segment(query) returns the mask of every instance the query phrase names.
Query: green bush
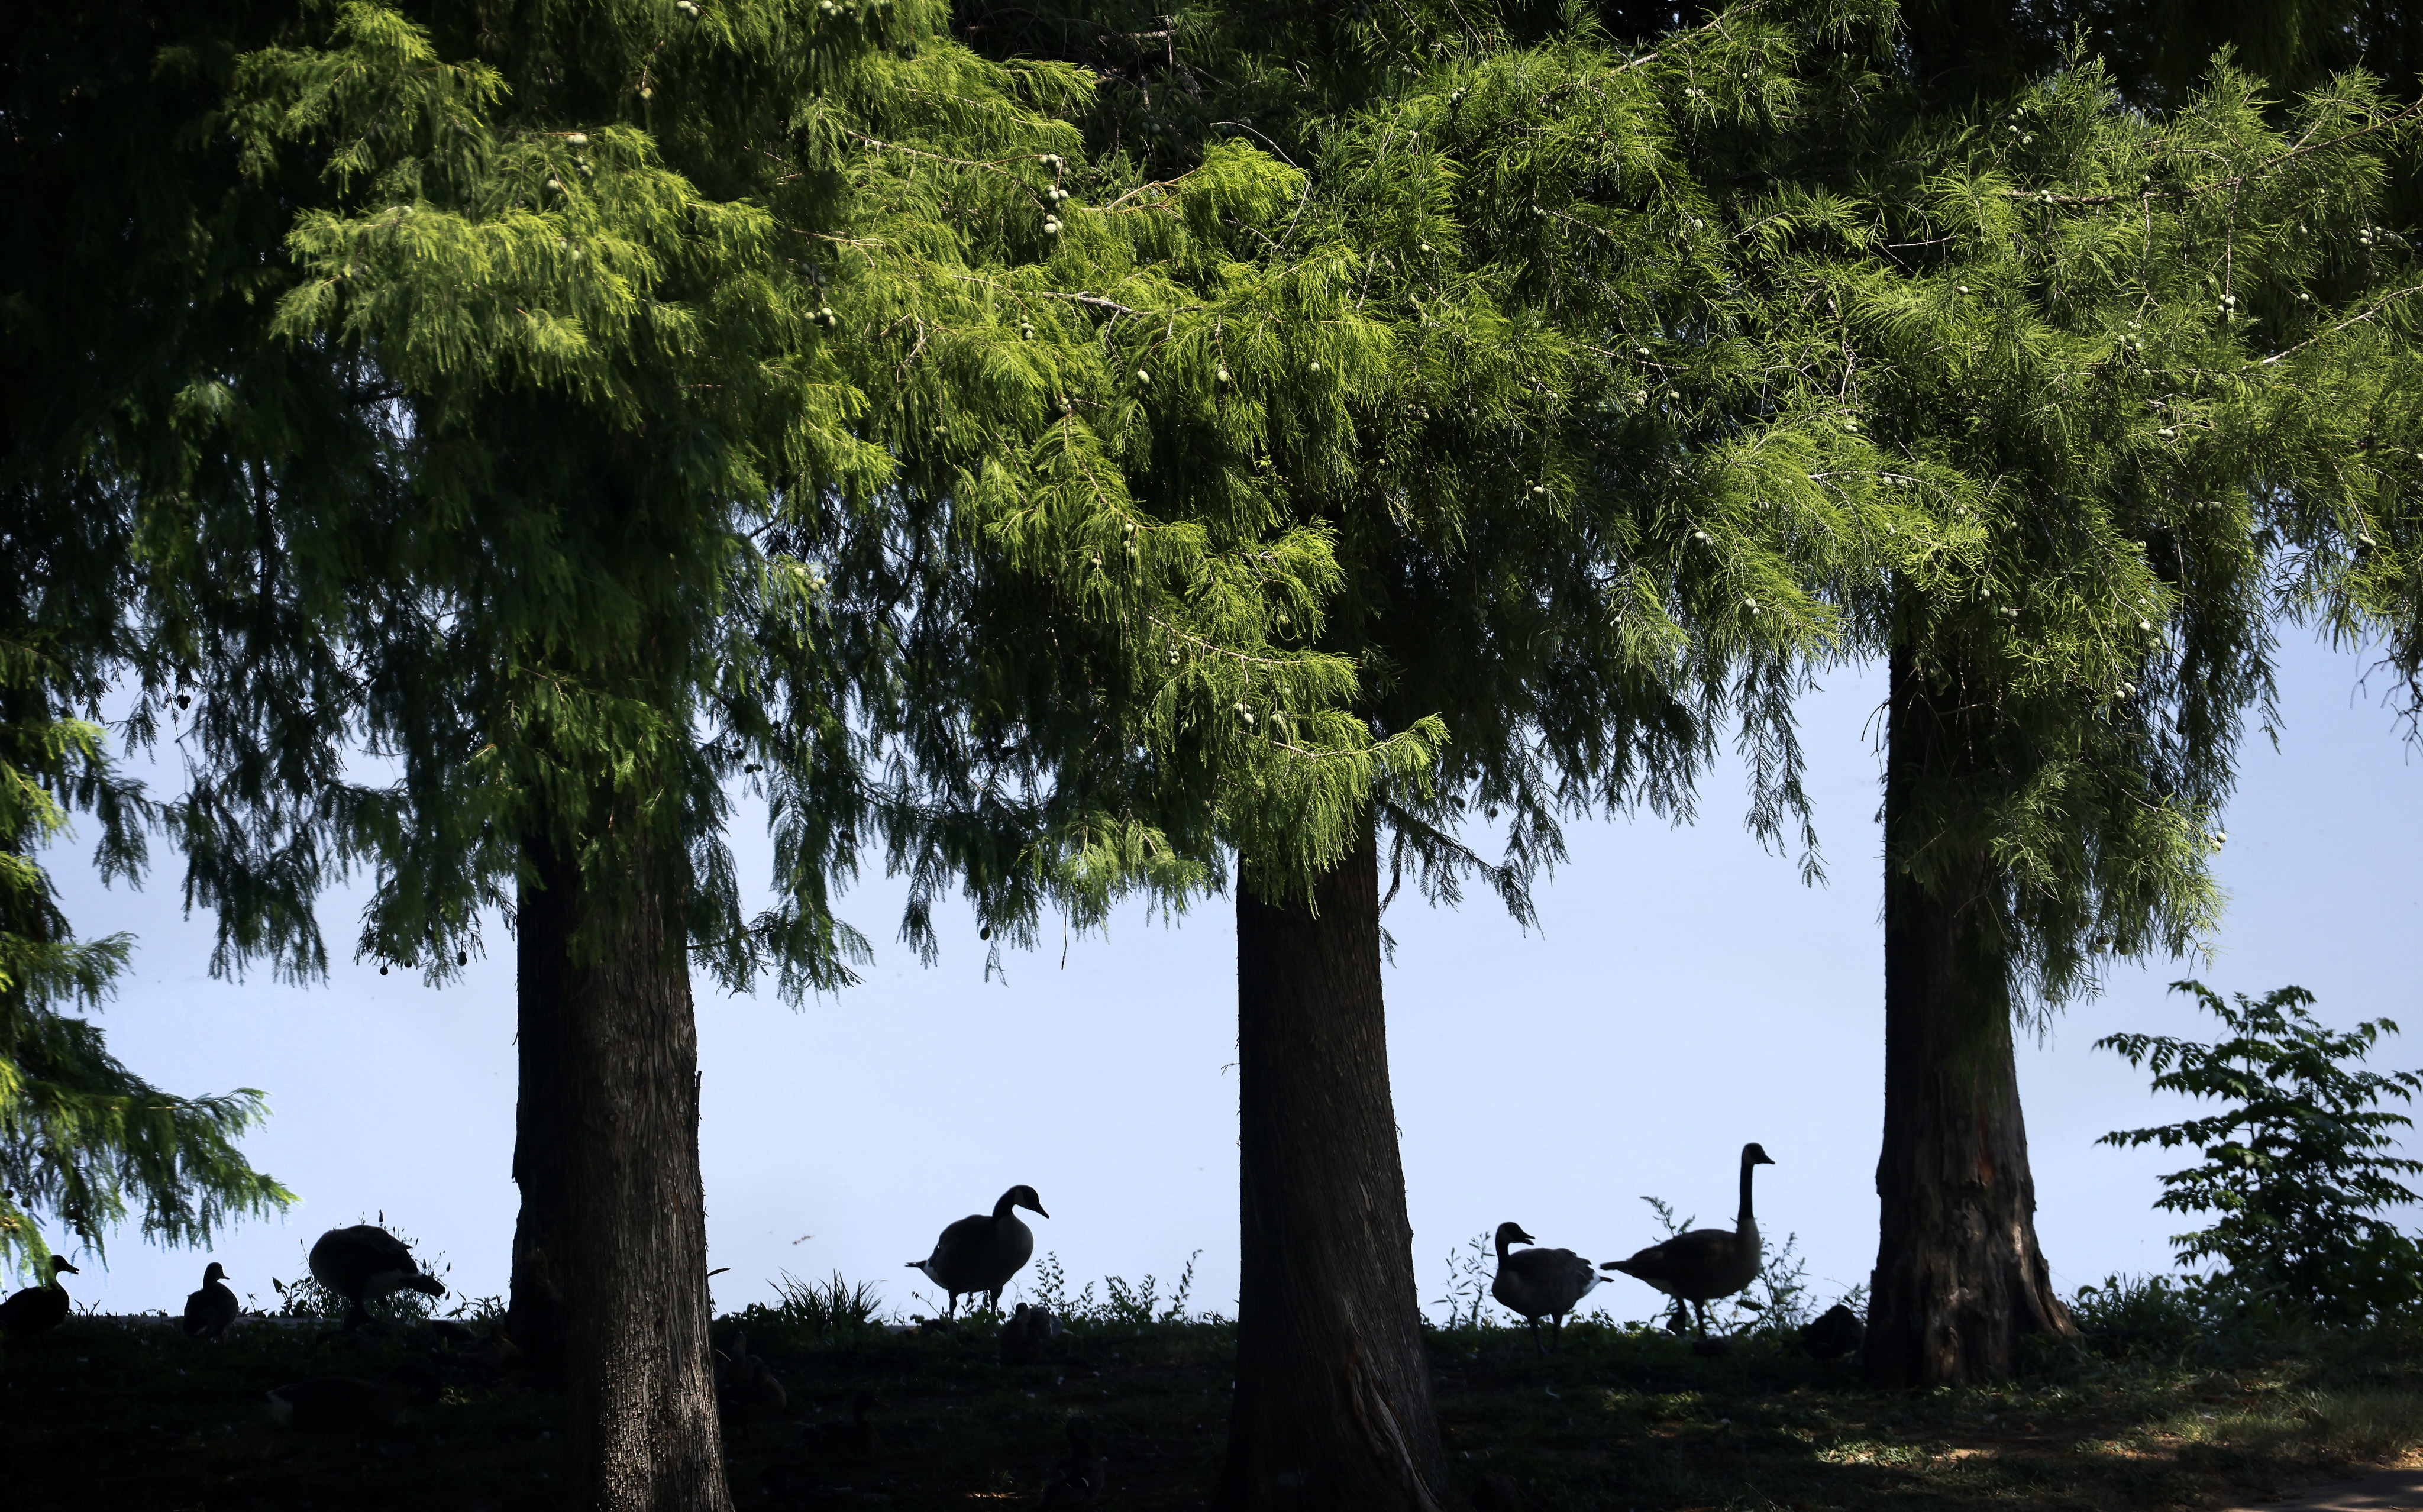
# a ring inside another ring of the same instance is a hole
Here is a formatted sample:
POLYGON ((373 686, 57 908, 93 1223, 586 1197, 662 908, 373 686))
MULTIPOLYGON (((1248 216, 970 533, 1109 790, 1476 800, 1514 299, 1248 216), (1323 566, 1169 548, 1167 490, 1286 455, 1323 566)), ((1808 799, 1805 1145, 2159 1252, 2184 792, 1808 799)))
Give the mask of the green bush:
POLYGON ((1188 1313, 1198 1250, 1189 1257, 1167 1299, 1160 1297, 1158 1278, 1148 1274, 1133 1284, 1117 1276, 1107 1277, 1102 1283, 1104 1296, 1098 1299, 1092 1281, 1073 1295, 1067 1293, 1065 1272, 1055 1254, 1049 1252, 1036 1264, 1028 1287, 1035 1303, 1049 1310, 1068 1324, 1140 1328, 1157 1324, 1220 1321, 1216 1314, 1207 1313, 1198 1318, 1188 1313))
POLYGON ((761 1338, 773 1331, 796 1344, 843 1343, 880 1329, 880 1287, 870 1281, 849 1282, 837 1272, 824 1282, 802 1281, 786 1271, 773 1284, 779 1299, 775 1304, 752 1303, 736 1315, 744 1330, 755 1330, 761 1338))
POLYGON ((2399 1030, 2384 1017, 2337 1032, 2305 1011, 2315 997, 2300 987, 2283 987, 2256 1001, 2238 994, 2229 1001, 2194 980, 2172 987, 2193 994, 2230 1029, 2229 1038, 2210 1044, 2141 1034, 2114 1034, 2096 1042, 2154 1074, 2153 1088, 2221 1102, 2224 1111, 2171 1124, 2107 1134, 2099 1142, 2123 1147, 2197 1147, 2204 1164, 2165 1175, 2160 1209, 2217 1216, 2210 1226, 2172 1236, 2180 1265, 2219 1264, 2197 1286, 2212 1305, 2306 1315, 2324 1324, 2366 1322, 2408 1306, 2423 1296, 2423 1247, 2378 1215, 2384 1207, 2416 1199, 2399 1179, 2423 1170, 2423 1163, 2386 1154, 2412 1120, 2380 1106, 2386 1097, 2411 1102, 2423 1074, 2354 1070, 2382 1036, 2399 1030))
POLYGON ((2082 1285, 2068 1302, 2069 1313, 2090 1347, 2109 1359, 2176 1358, 2190 1352, 2202 1337, 2208 1320, 2198 1289, 2193 1282, 2162 1276, 2134 1277, 2112 1276, 2100 1284, 2082 1285))

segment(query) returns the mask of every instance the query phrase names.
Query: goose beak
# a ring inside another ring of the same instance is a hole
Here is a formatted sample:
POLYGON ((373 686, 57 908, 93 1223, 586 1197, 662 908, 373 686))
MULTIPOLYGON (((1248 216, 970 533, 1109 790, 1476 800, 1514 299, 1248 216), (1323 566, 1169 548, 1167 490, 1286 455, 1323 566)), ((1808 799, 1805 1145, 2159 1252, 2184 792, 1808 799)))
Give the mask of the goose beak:
POLYGON ((1040 1216, 1048 1218, 1052 1216, 1038 1204, 1033 1209, 1040 1216))
POLYGON ((80 1274, 80 1268, 70 1263, 61 1260, 58 1268, 68 1273, 75 1273, 80 1274))

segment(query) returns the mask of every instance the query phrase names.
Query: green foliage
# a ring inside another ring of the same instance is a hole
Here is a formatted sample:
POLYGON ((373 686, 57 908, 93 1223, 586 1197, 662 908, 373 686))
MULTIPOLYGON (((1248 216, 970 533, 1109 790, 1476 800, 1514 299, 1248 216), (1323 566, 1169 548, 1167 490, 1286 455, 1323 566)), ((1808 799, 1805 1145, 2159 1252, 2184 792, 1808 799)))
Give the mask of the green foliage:
POLYGON ((2067 1301, 2068 1313, 2089 1346, 2109 1359, 2150 1358, 2179 1359, 2191 1352, 2215 1322, 2193 1284, 2167 1276, 2131 1277, 2113 1275, 2100 1283, 2083 1284, 2067 1301))
MULTIPOLYGON (((1679 813, 1725 719, 1742 713, 1760 778, 1754 822, 1775 834, 1800 802, 1788 713, 1796 663, 1826 647, 1837 614, 1813 587, 1856 569, 1865 546, 1818 471, 1841 437, 1834 398, 1760 397, 1767 303, 1743 289, 1736 245, 1707 230, 1709 210, 1757 156, 1736 131, 1764 106, 1749 100, 1704 101, 1696 81, 1759 68, 1781 100, 1825 26, 1741 15, 1675 36, 1652 58, 1619 56, 1588 25, 1525 49, 1488 14, 1403 8, 1349 26, 1325 14, 1195 11, 1163 23, 1105 5, 1088 41, 1003 10, 978 31, 990 40, 1080 56, 1140 29, 1161 40, 1113 68, 1081 120, 1089 151, 1050 272, 1094 293, 1065 310, 1120 358, 1101 414, 1130 494, 1148 516, 1262 520, 1334 543, 1336 570, 1270 616, 1270 644, 1346 658, 1359 680, 1319 690, 1329 708, 1237 685, 1215 759, 1173 739, 1179 708, 1155 708, 1139 741, 1101 739, 1120 702, 1105 678, 1053 678, 1014 704, 1015 667, 1066 666, 1069 650, 999 641, 1016 615, 972 608, 936 660, 1001 651, 1000 671, 974 663, 916 740, 925 771, 958 773, 967 804, 1016 782, 1058 783, 1059 803, 1152 818, 1184 855, 1217 869, 1229 848, 1257 891, 1288 895, 1374 817, 1395 834, 1395 872, 1449 899, 1476 873, 1525 917, 1528 880, 1561 853, 1560 820, 1580 807, 1641 803, 1679 813), (1153 247, 1161 262, 1131 265, 1116 228, 1188 199, 1153 247), (1347 745, 1364 737, 1414 741, 1398 759, 1343 769, 1305 736, 1347 745), (1454 833, 1471 810, 1508 820, 1506 855, 1486 861, 1454 833), (1754 400, 1751 414, 1703 390, 1720 381, 1754 400), (1657 383, 1644 388, 1633 343, 1656 352, 1657 383)), ((1218 666, 1171 640, 1168 667, 1218 666)))
MULTIPOLYGON (((1226 304, 1218 288, 1081 305, 1106 342, 1162 361, 1131 397, 1153 417, 1151 452, 1121 454, 1137 500, 1217 487, 1335 533, 1340 572, 1316 634, 1369 669, 1350 707, 1380 732, 1439 719, 1438 781, 1380 797, 1402 871, 1443 899, 1478 874, 1523 915, 1526 882, 1561 853, 1558 820, 1581 805, 1639 804, 1680 814, 1726 720, 1739 719, 1753 774, 1752 826, 1781 840, 1804 807, 1788 706, 1807 669, 1840 655, 1894 658, 1948 730, 1938 759, 1898 755, 1891 865, 1931 892, 1975 899, 1978 990, 2025 1012, 2093 989, 2107 955, 2181 950, 2217 916, 2207 862, 2243 712, 2269 708, 2273 566, 2345 605, 2340 544, 2368 534, 2357 416, 2401 401, 2407 264, 2369 229, 2408 121, 2362 76, 2336 79, 2276 112, 2253 80, 2226 69, 2168 118, 2133 110, 2084 55, 2014 97, 1950 112, 1868 62, 1890 55, 1882 11, 1825 5, 1736 9, 1629 53, 1589 22, 1398 7, 1366 18, 1194 12, 1164 24, 1108 5, 1085 40, 1007 10, 986 12, 985 37, 1093 63, 1105 78, 1085 117, 1094 199, 1118 215, 1255 141, 1309 175, 1283 237, 1251 227, 1226 245, 1233 279, 1284 278, 1319 337, 1226 304), (1506 855, 1486 862, 1456 832, 1474 812, 1507 824, 1506 855)), ((1182 851, 1208 849, 1179 819, 1199 812, 1251 868, 1268 843, 1280 874, 1319 858, 1288 847, 1319 804, 1260 825, 1226 789, 1169 791, 1163 766, 1104 775, 1110 810, 1167 814, 1182 851)), ((1028 724, 1013 756, 968 771, 1070 770, 1028 724)), ((1067 212, 1062 261, 1083 263, 1095 215, 1067 212)), ((1088 288, 1124 271, 1089 262, 1088 288)))
POLYGON ((1446 1315, 1439 1327, 1472 1333, 1491 1325, 1491 1286, 1494 1269, 1494 1242, 1491 1234, 1480 1233, 1467 1240, 1460 1250, 1450 1250, 1446 1257, 1447 1270, 1443 1294, 1432 1305, 1445 1309, 1446 1315))
POLYGON ((205 1244, 218 1228, 238 1215, 278 1212, 294 1201, 288 1189, 247 1165, 236 1144, 241 1135, 266 1116, 265 1097, 251 1088, 198 1099, 166 1094, 108 1054, 101 1029, 85 1017, 103 1003, 133 951, 130 936, 77 941, 37 853, 69 831, 71 809, 91 813, 100 822, 99 868, 105 878, 129 876, 141 865, 146 799, 114 770, 100 727, 87 721, 45 717, 44 664, 22 645, 0 646, 0 1256, 20 1274, 40 1273, 51 1253, 41 1224, 59 1222, 94 1253, 104 1253, 108 1233, 137 1214, 145 1237, 166 1244, 205 1244))
POLYGON ((803 1281, 786 1272, 773 1284, 779 1299, 775 1304, 752 1303, 735 1315, 738 1324, 764 1336, 769 1324, 782 1329, 786 1337, 803 1343, 847 1344, 881 1329, 879 1287, 871 1282, 848 1282, 837 1271, 825 1282, 803 1281))
MULTIPOLYGON (((1758 1330, 1780 1333, 1797 1330, 1813 1318, 1819 1311, 1812 1297, 1805 1257, 1798 1252, 1797 1233, 1787 1233, 1780 1243, 1768 1245, 1763 1249, 1760 1271, 1750 1291, 1727 1301, 1736 1313, 1733 1327, 1740 1327, 1739 1313, 1747 1312, 1755 1315, 1754 1326, 1758 1330)), ((1864 1287, 1855 1287, 1844 1301, 1861 1313, 1864 1287)))
POLYGON ((1159 1280, 1150 1274, 1132 1283, 1118 1276, 1106 1277, 1100 1299, 1091 1281, 1072 1295, 1068 1291, 1064 1270, 1055 1253, 1048 1253, 1036 1263, 1029 1290, 1036 1304, 1058 1315, 1066 1323, 1098 1329, 1141 1329, 1177 1325, 1220 1323, 1217 1313, 1192 1314, 1188 1310, 1199 1249, 1189 1257, 1167 1297, 1161 1297, 1159 1280))
POLYGON ((2106 1134, 2099 1142, 2123 1147, 2197 1148, 2204 1164, 2167 1174, 2157 1206, 2172 1213, 2218 1215, 2209 1227, 2173 1236, 2180 1265, 2219 1264, 2205 1286, 2222 1300, 2306 1313, 2326 1321, 2361 1322, 2423 1298, 2423 1246, 2379 1216, 2383 1208, 2417 1199, 2401 1180, 2423 1170, 2423 1163, 2388 1154, 2413 1120, 2381 1106, 2389 1097, 2411 1103, 2423 1074, 2355 1069, 2395 1023, 2383 1017, 2336 1031, 2307 1012, 2314 996, 2296 986, 2228 1000, 2196 981, 2180 981, 2173 989, 2192 994, 2229 1029, 2228 1038, 2209 1044, 2145 1034, 2114 1034, 2096 1042, 2153 1074, 2153 1089, 2225 1104, 2224 1111, 2161 1126, 2106 1134))
POLYGON ((1845 603, 1858 646, 1893 664, 1895 739, 1886 801, 1889 868, 1965 916, 1973 991, 2025 1013, 2094 990, 2108 954, 2179 953, 2214 923, 2220 899, 2208 869, 2243 714, 2271 708, 2274 569, 2333 556, 2362 533, 2373 485, 2359 446, 2367 415, 2397 384, 2368 354, 2409 342, 2407 260, 2372 257, 2368 226, 2407 119, 2362 76, 2334 80, 2273 122, 2256 82, 2223 67, 2189 103, 2162 118, 2126 109, 2094 59, 2081 56, 2039 87, 1958 115, 1862 109, 1837 119, 1840 148, 1812 157, 1845 164, 1863 206, 1854 259, 1793 226, 1796 191, 1768 199, 1786 286, 1815 287, 1801 327, 1803 381, 1840 392, 1874 452, 1841 483, 1881 503, 1877 571, 1845 603))
MULTIPOLYGON (((1082 109, 1090 83, 1065 67, 977 60, 944 36, 942 8, 915 0, 828 12, 762 0, 702 9, 618 3, 566 20, 552 6, 302 5, 239 48, 214 35, 170 46, 167 71, 219 91, 181 128, 225 155, 231 193, 282 189, 292 218, 247 249, 291 275, 245 292, 259 348, 342 377, 354 407, 307 435, 275 428, 240 389, 198 381, 178 401, 215 425, 115 502, 135 513, 146 644, 166 648, 131 724, 150 732, 188 687, 201 693, 184 734, 200 780, 171 819, 196 896, 220 914, 224 970, 258 955, 307 975, 323 960, 309 900, 327 878, 362 865, 376 880, 357 949, 444 979, 464 963, 538 846, 572 864, 605 917, 639 896, 676 899, 696 960, 736 989, 770 971, 791 994, 845 984, 868 947, 830 908, 870 845, 915 877, 913 939, 935 889, 967 874, 1012 937, 1032 931, 1037 896, 1100 900, 1136 881, 1181 897, 1205 872, 1154 814, 1091 794, 1053 806, 1032 787, 953 784, 959 744, 992 740, 944 690, 960 682, 1085 745, 1153 750, 1181 783, 1268 797, 1271 832, 1324 855, 1340 842, 1307 817, 1355 807, 1381 779, 1417 785, 1442 737, 1434 724, 1381 734, 1335 711, 1359 676, 1353 661, 1273 632, 1314 624, 1335 571, 1329 533, 1212 493, 1159 515, 1142 510, 1119 469, 1151 434, 1141 324, 1101 342, 1091 311, 1231 278, 1221 239, 1292 213, 1301 174, 1248 151, 1045 232, 1077 135, 1044 114, 1082 109), (721 830, 734 787, 764 797, 776 836, 776 906, 745 917, 721 830), (245 494, 191 489, 192 475, 259 455, 245 494)), ((133 465, 105 455, 76 473, 118 487, 133 465)))
POLYGON ((1730 13, 1634 56, 1585 24, 1542 37, 1425 9, 1355 25, 1189 12, 1142 73, 970 56, 915 2, 812 17, 778 6, 610 7, 576 27, 436 4, 301 9, 248 47, 172 46, 172 75, 225 85, 224 106, 187 121, 236 201, 279 190, 295 208, 276 267, 244 291, 284 339, 252 354, 319 431, 274 431, 240 389, 189 384, 190 452, 77 462, 87 486, 147 477, 146 638, 182 665, 152 674, 133 729, 155 730, 181 678, 207 691, 191 726, 209 780, 171 818, 228 951, 316 970, 310 890, 356 863, 380 878, 360 949, 445 977, 520 874, 519 838, 546 834, 607 898, 636 884, 632 843, 683 883, 693 947, 732 986, 772 969, 793 992, 844 983, 866 947, 830 909, 869 843, 912 878, 909 937, 929 949, 931 899, 962 885, 1005 943, 1032 942, 1048 901, 1088 922, 1134 885, 1180 904, 1237 855, 1280 892, 1333 860, 1376 805, 1420 884, 1446 898, 1476 872, 1516 907, 1576 805, 1639 803, 1680 813, 1726 719, 1744 720, 1762 832, 1781 838, 1800 805, 1789 697, 1845 627, 1949 688, 1991 689, 1980 769, 1934 775, 1907 859, 1989 849, 2012 983, 2051 1002, 2091 979, 2098 949, 2177 946, 2211 914, 2200 857, 2236 712, 2265 688, 2249 514, 2290 499, 2281 530, 2310 541, 2337 504, 2316 494, 2383 310, 2295 300, 2325 229, 2357 222, 2387 134, 2361 85, 2319 94, 2288 135, 2268 134, 2240 80, 2167 123, 2128 114, 2082 65, 1993 120, 1912 117, 1840 44, 1877 20, 1862 6, 1730 13), (720 832, 732 783, 763 792, 777 835, 777 906, 744 918, 720 832), (1471 811, 1507 818, 1507 854, 1486 863, 1455 835, 1471 811), (345 779, 335 751, 390 754, 394 785, 345 779), (257 454, 259 489, 189 486, 257 454), (2239 288, 2262 318, 2193 314, 2239 288), (1145 110, 1141 78, 1192 80, 1145 110))

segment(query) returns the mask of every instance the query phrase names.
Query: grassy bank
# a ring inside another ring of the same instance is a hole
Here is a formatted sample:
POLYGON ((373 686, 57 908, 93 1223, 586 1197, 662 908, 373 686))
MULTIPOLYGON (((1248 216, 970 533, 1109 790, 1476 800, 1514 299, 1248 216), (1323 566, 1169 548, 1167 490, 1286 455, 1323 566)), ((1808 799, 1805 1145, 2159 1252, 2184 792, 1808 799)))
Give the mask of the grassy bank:
MULTIPOLYGON (((1850 1363, 1813 1361, 1780 1334, 1750 1337, 1729 1357, 1701 1358, 1676 1338, 1602 1324, 1575 1325, 1555 1356, 1536 1355, 1524 1333, 1472 1323, 1433 1331, 1431 1355, 1456 1489, 1470 1496, 1487 1476, 1534 1508, 2165 1508, 2252 1498, 2352 1465, 2396 1461, 2423 1446, 2415 1329, 2344 1334, 2279 1329, 2233 1340, 2106 1310, 2097 1348, 2049 1352, 2027 1381, 2003 1389, 1887 1394, 1865 1390, 1850 1363)), ((325 1340, 281 1320, 248 1319, 224 1345, 189 1345, 167 1320, 80 1318, 0 1358, 0 1461, 15 1505, 38 1510, 106 1504, 125 1508, 535 1507, 547 1504, 559 1425, 549 1398, 486 1375, 411 1329, 366 1344, 325 1340), (377 1374, 405 1358, 435 1358, 446 1395, 391 1430, 319 1436, 273 1428, 261 1405, 267 1389, 313 1373, 377 1374)), ((1095 1420, 1111 1462, 1109 1506, 1187 1509, 1203 1501, 1219 1463, 1234 1335, 1227 1323, 1177 1320, 1168 1305, 1126 1290, 1099 1304, 1035 1362, 1006 1363, 990 1319, 924 1333, 888 1329, 840 1291, 798 1289, 783 1302, 718 1322, 719 1341, 741 1326, 788 1387, 789 1410, 730 1439, 739 1505, 967 1507, 1033 1500, 1073 1413, 1095 1420), (847 1426, 859 1393, 874 1393, 872 1452, 847 1426)))

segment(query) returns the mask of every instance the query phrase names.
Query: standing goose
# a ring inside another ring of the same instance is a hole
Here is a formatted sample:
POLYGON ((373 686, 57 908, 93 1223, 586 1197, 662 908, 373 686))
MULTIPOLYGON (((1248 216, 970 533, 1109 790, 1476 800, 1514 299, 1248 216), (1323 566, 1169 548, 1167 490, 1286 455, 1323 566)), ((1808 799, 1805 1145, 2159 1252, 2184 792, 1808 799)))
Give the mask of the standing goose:
POLYGON ((0 1334, 14 1340, 27 1338, 56 1327, 70 1314, 71 1299, 57 1278, 60 1273, 78 1273, 78 1269, 60 1255, 52 1254, 49 1264, 51 1273, 45 1284, 20 1290, 0 1303, 0 1334))
POLYGON ((1601 1268, 1619 1271, 1644 1281, 1676 1299, 1677 1315, 1687 1301, 1696 1312, 1701 1336, 1707 1335, 1706 1302, 1741 1293, 1758 1277, 1763 1247, 1752 1215, 1752 1174, 1754 1166, 1774 1163, 1758 1143, 1745 1144, 1740 1156, 1740 1206, 1735 1230, 1707 1229, 1688 1231, 1623 1260, 1602 1263, 1601 1268))
POLYGON ((382 1228, 367 1223, 325 1232, 309 1252, 309 1266, 315 1280, 347 1303, 346 1330, 355 1330, 367 1321, 365 1303, 406 1288, 433 1297, 446 1296, 444 1284, 420 1270, 404 1244, 382 1228))
POLYGON ((201 1289, 188 1296, 182 1317, 183 1330, 189 1338, 217 1339, 240 1314, 241 1307, 233 1292, 225 1283, 225 1272, 220 1263, 214 1261, 207 1265, 201 1289))
POLYGON ((1552 1316, 1552 1339, 1560 1341, 1561 1322, 1586 1294, 1606 1280, 1594 1271, 1590 1261, 1569 1249, 1535 1248, 1510 1253, 1510 1243, 1536 1245, 1537 1241, 1512 1220, 1500 1224, 1496 1234, 1497 1267, 1491 1293, 1499 1303, 1528 1319, 1535 1345, 1544 1352, 1536 1326, 1541 1316, 1552 1316))
POLYGON ((942 1231, 927 1259, 906 1263, 949 1293, 949 1316, 955 1317, 957 1301, 962 1294, 986 1293, 988 1308, 997 1309, 1001 1291, 1030 1258, 1035 1244, 1031 1229, 1014 1216, 1012 1208, 1021 1206, 1049 1218, 1034 1187, 1020 1184, 1004 1192, 990 1216, 974 1215, 952 1223, 942 1231))

